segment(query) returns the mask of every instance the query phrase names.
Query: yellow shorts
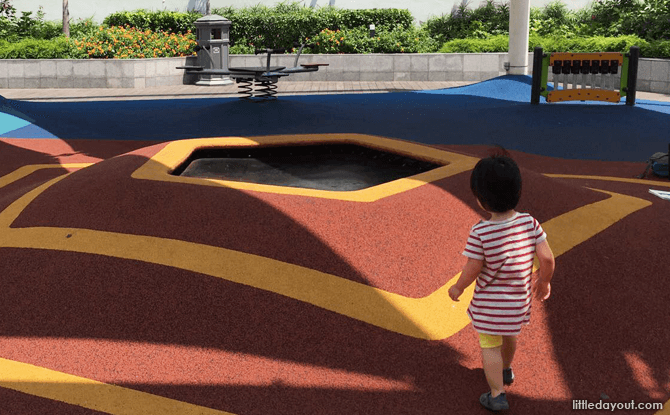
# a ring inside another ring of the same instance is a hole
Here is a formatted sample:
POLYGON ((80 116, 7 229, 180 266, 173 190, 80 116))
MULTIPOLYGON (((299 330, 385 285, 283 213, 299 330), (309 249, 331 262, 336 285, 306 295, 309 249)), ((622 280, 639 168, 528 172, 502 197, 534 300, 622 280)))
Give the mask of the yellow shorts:
POLYGON ((503 340, 501 335, 492 335, 479 333, 479 340, 481 348, 493 348, 502 346, 503 340))

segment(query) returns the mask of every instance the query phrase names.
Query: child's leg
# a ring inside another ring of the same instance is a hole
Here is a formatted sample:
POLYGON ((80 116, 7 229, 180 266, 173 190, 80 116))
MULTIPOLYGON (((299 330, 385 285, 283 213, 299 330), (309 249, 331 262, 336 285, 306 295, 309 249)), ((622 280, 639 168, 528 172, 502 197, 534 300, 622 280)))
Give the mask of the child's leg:
POLYGON ((509 369, 511 366, 513 360, 517 345, 517 336, 502 336, 503 342, 501 349, 503 364, 503 369, 509 369))
POLYGON ((501 350, 502 346, 501 347, 502 340, 501 336, 491 336, 483 334, 480 334, 480 344, 482 347, 483 366, 487 381, 491 389, 491 396, 496 397, 500 394, 505 392, 504 388, 502 370, 503 372, 503 362, 501 350))
POLYGON ((484 371, 486 375, 487 381, 491 389, 491 396, 495 397, 505 392, 503 382, 503 365, 501 353, 501 347, 492 348, 482 349, 484 371))

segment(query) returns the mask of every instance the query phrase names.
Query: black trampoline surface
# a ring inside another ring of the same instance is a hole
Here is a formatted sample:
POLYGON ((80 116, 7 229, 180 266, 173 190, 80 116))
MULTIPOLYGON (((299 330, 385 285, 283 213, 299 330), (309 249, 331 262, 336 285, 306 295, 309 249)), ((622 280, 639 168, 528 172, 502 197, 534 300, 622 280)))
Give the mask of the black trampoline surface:
POLYGON ((334 191, 353 191, 367 188, 434 169, 440 165, 384 151, 348 144, 327 144, 323 145, 263 147, 259 148, 228 148, 200 150, 193 153, 190 158, 171 174, 175 175, 262 184, 334 191))

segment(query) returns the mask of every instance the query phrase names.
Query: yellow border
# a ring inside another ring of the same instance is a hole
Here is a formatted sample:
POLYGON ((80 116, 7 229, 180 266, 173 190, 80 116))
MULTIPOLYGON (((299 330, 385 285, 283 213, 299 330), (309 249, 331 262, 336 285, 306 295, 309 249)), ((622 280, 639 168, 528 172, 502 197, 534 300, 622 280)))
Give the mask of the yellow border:
MULTIPOLYGON (((44 249, 80 252, 141 261, 174 267, 208 275, 272 292, 326 309, 400 334, 423 339, 436 340, 447 338, 459 331, 469 323, 465 310, 473 294, 474 284, 467 289, 459 302, 452 302, 448 296, 448 288, 457 281, 458 274, 441 288, 423 298, 407 297, 319 271, 260 256, 213 246, 172 239, 75 228, 40 227, 10 228, 12 223, 28 205, 46 189, 70 174, 66 174, 37 187, 15 201, 0 214, 0 247, 44 249), (445 318, 445 309, 450 311, 449 318, 445 318)), ((558 256, 602 231, 631 213, 648 206, 651 202, 630 196, 593 189, 608 194, 610 198, 581 207, 545 222, 543 226, 548 235, 554 254, 558 256)))
POLYGON ((622 65, 624 60, 623 53, 614 52, 586 53, 553 52, 550 56, 550 61, 549 65, 553 66, 555 61, 558 60, 562 61, 565 60, 606 60, 610 61, 613 60, 617 60, 620 66, 622 65))
POLYGON ((619 91, 614 91, 602 89, 588 89, 584 88, 582 89, 570 88, 572 89, 554 90, 549 92, 546 98, 547 102, 560 102, 564 101, 587 100, 614 102, 619 102, 621 98, 619 91))
MULTIPOLYGON (((450 301, 447 289, 457 281, 458 274, 441 288, 423 298, 409 298, 325 273, 267 258, 211 246, 170 239, 73 228, 40 227, 10 228, 11 224, 32 201, 48 188, 70 174, 68 173, 49 181, 25 194, 0 213, 0 247, 46 249, 88 253, 136 260, 175 267, 205 274, 280 294, 405 335, 430 340, 438 340, 451 336, 469 324, 465 311, 472 296, 474 284, 467 288, 459 302, 450 301)), ((115 414, 146 413, 196 413, 229 414, 165 398, 0 358, 0 386, 51 399, 115 414)), ((559 256, 630 214, 652 204, 646 200, 596 189, 611 196, 607 199, 584 206, 554 218, 542 224, 548 235, 555 257, 559 256)), ((41 168, 65 167, 58 165, 30 166, 0 178, 0 188, 41 168)))
POLYGON ((111 414, 122 415, 235 415, 231 413, 212 409, 132 389, 104 383, 78 376, 68 374, 16 361, 0 358, 0 387, 14 390, 36 396, 111 414))
POLYGON ((651 181, 649 180, 629 178, 624 178, 608 176, 582 175, 556 174, 543 174, 546 176, 553 178, 581 179, 612 181, 645 185, 652 186, 670 187, 670 182, 651 181))
POLYGON ((169 182, 232 188, 244 190, 360 202, 371 202, 415 188, 472 169, 478 160, 477 158, 444 151, 423 145, 376 136, 357 134, 308 134, 306 135, 289 135, 263 136, 250 138, 236 137, 224 137, 173 141, 152 157, 132 174, 132 178, 169 182), (273 145, 308 144, 325 144, 329 143, 352 144, 392 152, 417 159, 445 165, 430 171, 357 191, 329 191, 247 183, 214 179, 174 176, 170 174, 196 150, 210 148, 268 146, 273 145))
POLYGON ((0 189, 31 174, 36 171, 43 169, 72 168, 83 168, 89 166, 94 163, 70 163, 68 164, 40 164, 23 166, 12 172, 4 176, 0 177, 0 189))

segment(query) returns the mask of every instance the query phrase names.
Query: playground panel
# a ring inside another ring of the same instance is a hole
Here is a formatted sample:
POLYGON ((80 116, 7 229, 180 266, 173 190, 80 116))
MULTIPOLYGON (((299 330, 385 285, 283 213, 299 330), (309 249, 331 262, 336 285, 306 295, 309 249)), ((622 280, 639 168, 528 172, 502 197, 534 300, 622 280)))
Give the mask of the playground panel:
POLYGON ((639 47, 632 46, 629 53, 609 52, 583 53, 556 52, 546 55, 541 47, 536 47, 534 51, 533 74, 531 97, 531 104, 539 104, 539 97, 544 96, 548 102, 556 102, 580 100, 600 101, 618 103, 622 97, 626 96, 626 105, 633 106, 635 102, 637 71, 639 56, 639 47), (547 85, 550 65, 552 69, 554 90, 548 91, 547 85), (621 66, 620 78, 617 84, 617 77, 621 66), (562 89, 557 89, 562 85, 562 89))

